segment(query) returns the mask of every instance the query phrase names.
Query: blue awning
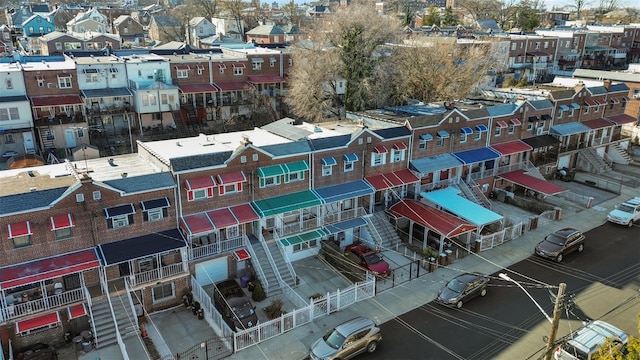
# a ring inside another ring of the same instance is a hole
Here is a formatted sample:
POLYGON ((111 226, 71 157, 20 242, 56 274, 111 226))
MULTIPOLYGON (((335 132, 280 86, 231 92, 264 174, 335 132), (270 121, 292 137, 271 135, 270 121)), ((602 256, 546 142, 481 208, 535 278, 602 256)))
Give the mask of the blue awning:
POLYGON ((481 125, 476 125, 475 127, 477 131, 482 132, 487 132, 488 130, 487 126, 483 124, 479 124, 481 125))
POLYGON ((367 224, 365 220, 359 217, 348 220, 328 225, 322 229, 329 235, 334 234, 361 226, 365 226, 367 224))
POLYGON ((333 166, 337 164, 337 162, 335 158, 333 157, 329 157, 321 159, 321 162, 323 166, 333 166))
POLYGON ((590 132, 592 130, 583 124, 579 122, 572 122, 563 124, 555 125, 550 128, 550 133, 559 135, 564 136, 590 132))
POLYGON ((582 107, 579 104, 575 103, 571 103, 571 107, 574 109, 579 109, 582 107))
POLYGON ((566 105, 560 105, 559 108, 561 111, 566 111, 570 110, 570 107, 566 105))
POLYGON ((455 157, 448 153, 446 153, 430 157, 427 157, 416 159, 410 161, 410 168, 422 174, 427 174, 436 171, 457 167, 463 164, 455 157))
POLYGON ((468 135, 473 133, 473 129, 472 129, 469 127, 462 127, 460 130, 461 134, 465 134, 468 135))
POLYGON ((454 153, 453 155, 465 164, 470 164, 499 158, 501 154, 499 154, 490 148, 486 147, 475 149, 454 153))
POLYGON ((376 190, 363 180, 357 180, 357 181, 339 184, 312 190, 321 198, 324 203, 330 203, 347 199, 349 199, 365 195, 373 194, 376 190))
POLYGON ((353 162, 358 161, 358 155, 354 153, 349 153, 351 154, 345 154, 343 157, 346 162, 353 162))
POLYGON ((431 141, 433 140, 433 136, 431 134, 427 133, 420 135, 420 139, 426 141, 431 141))
POLYGON ((443 138, 449 138, 450 136, 448 132, 443 130, 437 132, 438 137, 443 138))
POLYGON ((112 88, 96 89, 92 89, 82 90, 81 93, 84 98, 96 98, 113 97, 117 97, 134 96, 129 89, 125 87, 120 88, 112 88))

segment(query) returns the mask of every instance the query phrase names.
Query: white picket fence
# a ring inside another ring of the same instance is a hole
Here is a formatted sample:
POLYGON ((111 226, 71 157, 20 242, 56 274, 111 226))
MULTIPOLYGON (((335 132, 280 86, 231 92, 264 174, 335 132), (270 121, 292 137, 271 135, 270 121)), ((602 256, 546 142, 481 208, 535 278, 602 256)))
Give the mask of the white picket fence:
POLYGON ((481 242, 480 251, 484 251, 492 248, 514 239, 522 235, 524 227, 524 224, 521 222, 505 228, 497 232, 489 234, 483 235, 479 235, 475 233, 471 233, 472 242, 481 242))

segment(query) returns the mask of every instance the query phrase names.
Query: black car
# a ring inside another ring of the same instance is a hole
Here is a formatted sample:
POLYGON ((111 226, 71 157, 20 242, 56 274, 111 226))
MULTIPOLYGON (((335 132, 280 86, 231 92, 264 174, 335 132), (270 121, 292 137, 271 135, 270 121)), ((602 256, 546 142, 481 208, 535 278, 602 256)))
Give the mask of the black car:
POLYGON ((447 283, 443 288, 439 290, 436 301, 442 304, 450 306, 454 306, 458 308, 462 307, 464 302, 468 301, 478 296, 485 296, 487 292, 487 286, 489 281, 489 277, 483 274, 475 272, 476 273, 466 273, 459 275, 447 283))
POLYGON ((216 284, 217 289, 214 293, 214 302, 216 307, 230 327, 234 331, 246 329, 257 325, 257 315, 255 312, 255 308, 236 280, 226 280, 216 284))
POLYGON ((585 236, 578 230, 570 228, 565 228, 556 231, 546 236, 545 239, 538 244, 535 249, 535 254, 542 257, 560 262, 563 260, 564 256, 574 251, 581 252, 584 250, 585 236))

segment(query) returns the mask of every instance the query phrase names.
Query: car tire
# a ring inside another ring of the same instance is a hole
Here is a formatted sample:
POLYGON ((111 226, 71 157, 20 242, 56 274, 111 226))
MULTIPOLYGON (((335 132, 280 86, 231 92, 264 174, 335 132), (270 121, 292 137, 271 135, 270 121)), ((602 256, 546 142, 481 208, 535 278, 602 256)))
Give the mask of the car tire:
POLYGON ((480 296, 483 297, 487 294, 487 289, 485 288, 483 288, 480 293, 480 296))
POLYGON ((458 308, 462 308, 463 304, 462 300, 460 300, 456 303, 456 307, 458 308))
POLYGON ((556 261, 560 263, 560 261, 561 263, 563 259, 563 255, 561 254, 559 254, 556 259, 556 261))
POLYGON ((630 220, 627 226, 629 227, 633 227, 634 223, 632 220, 630 220))
POLYGON ((367 349, 366 349, 368 353, 372 353, 376 351, 378 343, 376 341, 372 341, 367 345, 367 349))
POLYGON ((577 250, 579 251, 577 252, 582 252, 584 249, 584 244, 580 244, 577 250))

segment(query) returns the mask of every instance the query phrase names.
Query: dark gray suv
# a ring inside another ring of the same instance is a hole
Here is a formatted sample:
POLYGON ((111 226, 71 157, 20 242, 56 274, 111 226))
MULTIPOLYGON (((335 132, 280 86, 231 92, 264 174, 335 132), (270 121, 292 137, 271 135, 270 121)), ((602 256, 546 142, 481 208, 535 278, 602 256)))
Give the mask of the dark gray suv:
POLYGON ((217 289, 214 293, 214 302, 216 307, 232 330, 243 330, 257 325, 258 319, 255 312, 255 308, 236 280, 232 279, 215 284, 217 289))
POLYGON ((564 259, 564 256, 575 251, 580 252, 584 251, 585 236, 578 230, 570 228, 565 228, 556 231, 546 236, 545 239, 538 244, 535 249, 535 253, 536 255, 560 262, 564 259))
POLYGON ((362 317, 358 317, 343 323, 330 330, 322 338, 317 340, 311 347, 310 356, 311 360, 349 359, 365 352, 373 353, 377 348, 378 344, 382 339, 380 329, 372 320, 362 317))

